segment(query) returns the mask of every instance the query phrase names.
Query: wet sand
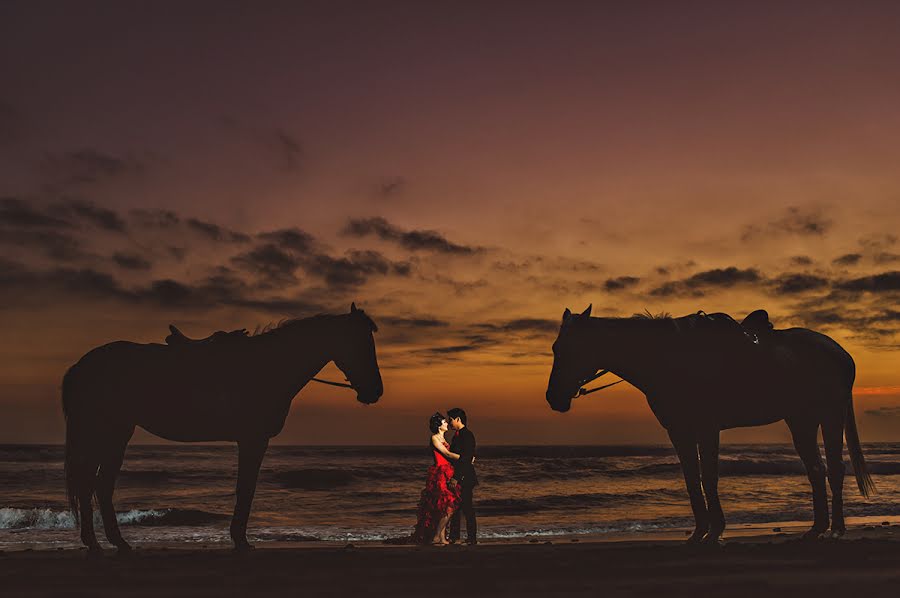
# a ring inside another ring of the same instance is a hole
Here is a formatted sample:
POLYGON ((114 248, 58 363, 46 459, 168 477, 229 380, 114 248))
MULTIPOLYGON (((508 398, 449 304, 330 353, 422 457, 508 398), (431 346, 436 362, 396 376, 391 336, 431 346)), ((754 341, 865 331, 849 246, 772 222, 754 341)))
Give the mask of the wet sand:
POLYGON ((550 541, 485 543, 472 547, 429 547, 316 544, 260 548, 244 556, 223 548, 141 548, 128 558, 118 558, 111 550, 101 559, 88 559, 84 550, 8 551, 0 554, 0 595, 14 597, 75 596, 107 597, 244 596, 423 596, 454 588, 461 596, 731 596, 847 596, 854 598, 900 594, 900 526, 866 527, 853 530, 841 541, 797 542, 794 533, 732 538, 720 549, 687 548, 681 538, 612 542, 589 538, 557 538, 550 541))

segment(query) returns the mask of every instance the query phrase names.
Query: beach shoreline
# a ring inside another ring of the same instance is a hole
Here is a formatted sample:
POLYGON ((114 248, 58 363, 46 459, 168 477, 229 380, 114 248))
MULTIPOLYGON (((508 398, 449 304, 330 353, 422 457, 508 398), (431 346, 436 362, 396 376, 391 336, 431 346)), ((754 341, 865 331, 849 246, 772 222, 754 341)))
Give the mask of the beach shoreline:
POLYGON ((643 595, 694 596, 701 591, 717 596, 799 596, 865 592, 866 596, 895 595, 900 583, 900 526, 855 526, 842 540, 797 541, 797 534, 732 535, 722 547, 688 547, 681 538, 630 539, 564 538, 540 541, 488 541, 477 546, 437 547, 401 546, 372 542, 346 544, 311 542, 301 546, 263 546, 247 554, 237 554, 224 546, 140 547, 127 559, 108 549, 101 558, 88 558, 85 550, 21 550, 0 552, 0 587, 4 596, 264 596, 295 594, 322 596, 417 596, 446 587, 465 588, 466 595, 517 596, 610 596, 643 595))

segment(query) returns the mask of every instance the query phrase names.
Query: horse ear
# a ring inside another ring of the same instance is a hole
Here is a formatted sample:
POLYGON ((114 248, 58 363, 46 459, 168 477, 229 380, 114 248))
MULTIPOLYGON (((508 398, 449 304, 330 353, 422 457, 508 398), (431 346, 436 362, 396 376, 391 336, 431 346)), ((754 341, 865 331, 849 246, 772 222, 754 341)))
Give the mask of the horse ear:
POLYGON ((566 308, 563 314, 562 319, 564 323, 572 314, 572 313, 569 308, 566 308))
POLYGON ((590 317, 591 312, 592 308, 592 304, 590 304, 581 315, 586 317, 590 317))
POLYGON ((350 313, 355 313, 358 311, 354 301, 351 304, 350 313))

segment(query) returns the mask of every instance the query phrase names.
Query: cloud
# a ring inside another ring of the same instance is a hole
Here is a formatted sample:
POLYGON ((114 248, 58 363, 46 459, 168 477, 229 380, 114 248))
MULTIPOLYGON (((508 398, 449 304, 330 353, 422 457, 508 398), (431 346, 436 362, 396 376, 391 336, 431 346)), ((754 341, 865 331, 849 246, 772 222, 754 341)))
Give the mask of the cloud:
POLYGON ((482 252, 482 248, 462 245, 451 242, 438 232, 427 230, 414 230, 404 231, 380 217, 360 219, 351 219, 342 232, 346 235, 360 238, 370 235, 374 235, 385 241, 393 242, 411 251, 433 251, 441 253, 459 255, 470 255, 482 252))
POLYGON ((290 284, 296 281, 294 274, 301 264, 301 259, 289 251, 285 251, 273 243, 267 243, 231 258, 231 262, 236 266, 244 270, 258 274, 270 282, 282 285, 290 284))
POLYGON ((33 250, 53 260, 68 262, 78 261, 90 256, 85 250, 82 241, 70 234, 52 230, 32 230, 24 229, 0 229, 0 245, 25 248, 33 250))
POLYGON ((818 276, 802 273, 785 273, 775 278, 772 282, 774 291, 778 294, 793 294, 822 289, 828 287, 830 283, 828 279, 818 276))
POLYGON ((813 260, 807 256, 801 255, 799 256, 793 256, 791 259, 791 263, 796 266, 808 266, 813 264, 813 260))
POLYGON ((654 296, 678 296, 699 297, 704 295, 704 290, 710 288, 730 288, 739 284, 763 282, 764 278, 755 268, 742 269, 732 266, 726 268, 714 269, 700 272, 680 281, 667 282, 651 290, 650 294, 654 296))
POLYGON ((849 253, 851 254, 846 254, 832 260, 832 264, 843 266, 850 266, 857 265, 860 261, 863 256, 858 253, 849 253))
POLYGON ((142 173, 144 169, 144 164, 132 156, 120 157, 90 148, 86 148, 59 154, 46 154, 43 167, 56 182, 67 184, 91 184, 132 174, 142 173))
POLYGON ((900 254, 889 252, 879 252, 874 255, 873 259, 875 263, 881 265, 889 263, 893 263, 900 260, 900 254))
POLYGON ((314 246, 314 237, 310 234, 295 227, 296 228, 283 229, 274 231, 259 233, 257 236, 261 239, 274 243, 288 249, 299 252, 307 252, 312 250, 314 246))
POLYGON ((176 213, 169 210, 155 209, 135 209, 130 212, 131 219, 140 227, 147 228, 168 229, 177 226, 180 222, 180 218, 176 213))
POLYGON ((877 293, 900 291, 900 271, 892 271, 879 274, 861 277, 841 282, 835 285, 838 289, 850 291, 855 291, 877 293))
POLYGON ((288 133, 282 130, 278 130, 275 134, 274 141, 274 147, 279 159, 279 164, 282 169, 289 171, 298 171, 301 166, 301 161, 303 154, 302 146, 298 140, 288 133))
POLYGON ((444 328, 449 326, 449 322, 435 318, 420 317, 416 318, 404 317, 394 317, 388 316, 379 318, 379 324, 385 327, 393 326, 400 327, 418 329, 423 329, 444 328))
POLYGON ((251 237, 247 234, 230 230, 213 223, 207 222, 194 218, 187 219, 187 226, 192 230, 206 238, 217 242, 232 243, 245 243, 250 241, 251 237))
POLYGON ((129 270, 150 270, 152 266, 151 262, 139 255, 134 253, 119 252, 115 252, 112 257, 112 260, 120 267, 129 270))
POLYGON ((833 222, 822 214, 822 210, 817 208, 802 208, 791 205, 781 217, 769 222, 758 224, 753 224, 745 226, 740 239, 745 242, 761 237, 772 237, 788 235, 801 236, 823 236, 832 228, 833 222))
POLYGON ((619 277, 607 279, 604 284, 604 287, 607 291, 612 292, 618 291, 635 285, 640 282, 640 278, 629 276, 621 276, 619 277))
POLYGON ((403 268, 395 269, 392 262, 376 251, 349 251, 346 257, 333 257, 326 254, 316 254, 305 260, 303 264, 304 270, 309 274, 317 276, 325 280, 328 285, 338 288, 352 287, 362 285, 370 275, 386 275, 390 273, 403 274, 403 268))
POLYGON ((876 417, 889 418, 893 418, 900 417, 900 406, 893 406, 889 407, 883 407, 872 409, 866 409, 865 414, 876 417))
POLYGON ((112 232, 125 232, 126 224, 116 211, 101 207, 89 201, 71 199, 55 204, 51 209, 60 214, 76 220, 80 220, 100 229, 112 232))
POLYGON ((36 209, 31 203, 16 198, 6 197, 0 199, 0 225, 25 228, 73 228, 73 224, 69 220, 48 214, 44 211, 36 209))
POLYGON ((402 194, 408 185, 407 181, 404 177, 398 176, 394 176, 390 177, 387 177, 380 181, 376 189, 376 197, 380 199, 392 199, 402 194))

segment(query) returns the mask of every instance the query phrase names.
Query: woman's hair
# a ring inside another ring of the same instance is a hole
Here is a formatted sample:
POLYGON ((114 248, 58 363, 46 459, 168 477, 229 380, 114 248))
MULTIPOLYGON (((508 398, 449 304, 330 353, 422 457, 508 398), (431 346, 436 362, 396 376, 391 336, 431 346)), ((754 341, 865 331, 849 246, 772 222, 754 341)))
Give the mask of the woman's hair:
POLYGON ((446 419, 440 412, 436 412, 430 417, 429 422, 429 427, 432 433, 437 433, 442 423, 446 419))

